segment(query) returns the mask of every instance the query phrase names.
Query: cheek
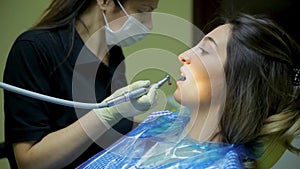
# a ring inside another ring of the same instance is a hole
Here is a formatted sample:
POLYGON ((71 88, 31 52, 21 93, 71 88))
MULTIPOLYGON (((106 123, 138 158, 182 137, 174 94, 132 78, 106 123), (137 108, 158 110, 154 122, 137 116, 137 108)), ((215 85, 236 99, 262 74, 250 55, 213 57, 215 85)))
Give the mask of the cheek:
POLYGON ((191 66, 190 76, 189 81, 191 82, 189 83, 195 85, 192 87, 196 87, 200 90, 207 86, 209 86, 210 82, 209 72, 210 73, 208 69, 207 69, 208 67, 204 64, 202 62, 198 61, 198 63, 191 66))
POLYGON ((191 78, 185 81, 178 86, 174 93, 174 96, 175 100, 185 106, 190 106, 194 107, 200 104, 200 102, 203 103, 207 103, 210 98, 211 89, 209 79, 206 72, 199 72, 199 70, 197 74, 190 75, 190 77, 194 76, 196 78, 191 78))
POLYGON ((123 16, 125 15, 121 13, 116 13, 114 14, 113 14, 109 17, 108 15, 107 17, 109 24, 110 29, 114 31, 116 31, 120 30, 120 29, 124 24, 128 18, 127 16, 123 16))
MULTIPOLYGON (((127 20, 128 18, 125 13, 122 9, 116 6, 112 6, 109 10, 106 11, 106 16, 109 23, 110 28, 114 31, 118 31, 124 24, 127 20)), ((128 14, 130 14, 132 13, 132 9, 130 5, 126 3, 123 5, 128 14)))
POLYGON ((199 99, 198 97, 200 97, 200 99, 201 102, 207 102, 210 100, 211 96, 211 81, 208 70, 204 66, 200 68, 202 69, 198 69, 193 72, 195 72, 193 75, 194 78, 191 86, 189 87, 194 90, 192 94, 195 95, 190 97, 192 97, 196 100, 199 99))
POLYGON ((223 66, 223 63, 219 60, 215 60, 207 64, 208 65, 208 69, 210 85, 211 90, 217 93, 222 91, 223 90, 226 83, 225 74, 223 66))
POLYGON ((148 29, 152 30, 153 28, 152 16, 150 13, 145 15, 148 15, 143 17, 140 19, 140 22, 144 24, 148 29))
POLYGON ((195 103, 199 104, 200 103, 199 96, 198 97, 196 90, 195 92, 195 88, 191 89, 190 87, 180 86, 175 91, 173 95, 175 100, 179 103, 185 106, 191 106, 195 104, 195 103))
POLYGON ((211 84, 209 78, 206 78, 206 79, 197 84, 197 95, 199 95, 201 103, 202 102, 209 102, 211 98, 211 84))
POLYGON ((196 77, 200 77, 198 81, 201 83, 203 90, 212 91, 210 90, 218 91, 221 89, 222 89, 226 82, 225 79, 224 64, 223 60, 216 56, 211 56, 213 57, 208 57, 202 60, 203 62, 202 66, 202 70, 198 69, 195 74, 196 77), (197 73, 200 72, 202 73, 197 73))

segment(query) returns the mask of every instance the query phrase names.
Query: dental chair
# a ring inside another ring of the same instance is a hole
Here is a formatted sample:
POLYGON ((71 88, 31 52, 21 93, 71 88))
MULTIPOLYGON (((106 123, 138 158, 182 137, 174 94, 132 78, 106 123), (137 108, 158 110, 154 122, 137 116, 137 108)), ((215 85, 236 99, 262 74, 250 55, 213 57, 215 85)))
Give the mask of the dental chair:
POLYGON ((0 159, 8 157, 6 155, 5 147, 5 144, 6 143, 2 142, 0 144, 0 159))
POLYGON ((4 142, 0 142, 0 162, 1 160, 0 167, 2 169, 7 169, 11 168, 8 160, 8 155, 5 148, 5 142, 3 141, 4 142))
POLYGON ((282 156, 286 150, 286 148, 282 146, 279 142, 274 139, 273 140, 267 143, 265 143, 265 150, 263 155, 257 161, 257 168, 260 169, 269 169, 273 167, 279 160, 282 156))

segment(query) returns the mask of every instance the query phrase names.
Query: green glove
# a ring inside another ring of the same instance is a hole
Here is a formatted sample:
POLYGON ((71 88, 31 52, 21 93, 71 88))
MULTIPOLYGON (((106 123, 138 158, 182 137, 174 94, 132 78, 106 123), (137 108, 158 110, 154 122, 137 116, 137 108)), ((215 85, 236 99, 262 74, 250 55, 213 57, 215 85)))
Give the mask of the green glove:
MULTIPOLYGON (((158 88, 158 85, 154 84, 156 85, 152 85, 147 94, 140 97, 135 100, 130 100, 132 101, 122 103, 111 107, 99 109, 95 109, 94 111, 101 121, 109 128, 116 124, 118 122, 124 117, 132 117, 141 114, 146 111, 148 110, 157 104, 157 93, 156 89, 158 88)), ((149 80, 143 81, 145 80, 141 80, 120 89, 116 91, 110 96, 103 101, 103 102, 109 100, 122 94, 127 91, 131 91, 142 87, 148 87, 150 86, 150 82, 149 80)))

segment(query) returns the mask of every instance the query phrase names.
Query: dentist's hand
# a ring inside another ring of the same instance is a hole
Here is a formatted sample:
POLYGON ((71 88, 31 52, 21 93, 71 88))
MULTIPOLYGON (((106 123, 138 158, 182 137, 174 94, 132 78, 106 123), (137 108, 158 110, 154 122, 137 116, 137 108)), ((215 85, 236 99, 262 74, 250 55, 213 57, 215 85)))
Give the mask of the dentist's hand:
MULTIPOLYGON (((94 111, 99 118, 108 128, 111 127, 119 121, 124 117, 132 117, 141 114, 146 111, 153 107, 157 104, 157 90, 158 86, 159 85, 156 84, 152 85, 147 94, 140 97, 134 100, 132 100, 128 102, 121 103, 117 105, 108 108, 96 109, 94 111)), ((150 81, 146 80, 147 81, 141 80, 120 89, 116 91, 110 96, 103 101, 103 102, 109 100, 122 94, 127 91, 131 91, 142 87, 149 87, 150 85, 150 81)))

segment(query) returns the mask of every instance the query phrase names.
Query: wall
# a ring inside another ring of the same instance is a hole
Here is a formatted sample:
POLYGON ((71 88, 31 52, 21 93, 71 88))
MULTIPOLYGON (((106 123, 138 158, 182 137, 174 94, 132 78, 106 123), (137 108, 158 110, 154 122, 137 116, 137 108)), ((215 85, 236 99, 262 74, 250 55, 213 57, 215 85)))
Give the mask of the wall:
MULTIPOLYGON (((50 1, 48 0, 25 0, 27 1, 19 0, 0 0, 0 18, 1 22, 0 31, 1 32, 0 39, 0 80, 2 81, 5 62, 10 48, 13 42, 19 34, 29 28, 33 23, 37 21, 43 10, 46 8, 50 1)), ((155 11, 159 12, 163 12, 175 15, 191 21, 192 15, 191 7, 192 3, 192 0, 160 0, 159 8, 155 11)), ((185 49, 181 44, 179 46, 177 42, 166 40, 157 42, 157 38, 162 37, 155 35, 146 39, 142 42, 138 44, 134 47, 128 47, 123 50, 126 55, 130 55, 135 52, 153 43, 164 48, 168 50, 174 50, 174 55, 176 55, 185 49)), ((3 108, 3 92, 4 91, 0 90, 0 142, 4 141, 3 134, 4 117, 3 108)), ((6 159, 0 159, 0 169, 9 169, 8 163, 6 159)), ((153 75, 153 72, 150 73, 153 75)))
MULTIPOLYGON (((45 0, 41 1, 31 0, 21 1, 23 0, 0 0, 0 19, 1 23, 0 30, 1 34, 0 43, 0 78, 2 82, 3 77, 3 73, 4 67, 9 50, 13 42, 18 35, 22 32, 29 28, 33 23, 37 21, 38 17, 40 16, 44 8, 45 8, 49 1, 45 0)), ((3 129, 4 124, 3 101, 3 92, 4 91, 0 90, 0 142, 4 141, 4 133, 3 129)), ((0 159, 0 168, 5 169, 9 168, 8 163, 6 159, 0 159)))

